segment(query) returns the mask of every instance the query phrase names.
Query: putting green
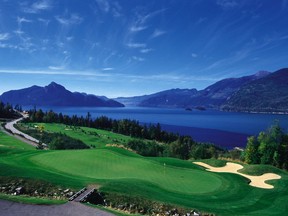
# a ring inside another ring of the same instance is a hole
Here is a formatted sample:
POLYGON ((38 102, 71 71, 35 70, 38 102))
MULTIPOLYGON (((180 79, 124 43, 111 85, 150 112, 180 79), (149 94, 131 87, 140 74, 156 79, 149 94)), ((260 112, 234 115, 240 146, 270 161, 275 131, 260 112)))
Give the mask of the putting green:
POLYGON ((226 180, 219 175, 196 169, 181 168, 162 164, 156 162, 140 156, 131 154, 131 156, 123 155, 107 149, 98 149, 96 150, 66 151, 56 151, 34 156, 30 159, 36 164, 44 166, 50 169, 54 169, 71 175, 80 176, 98 179, 107 179, 111 180, 124 179, 132 179, 150 182, 165 190, 187 194, 202 194, 214 192, 222 189, 226 180))

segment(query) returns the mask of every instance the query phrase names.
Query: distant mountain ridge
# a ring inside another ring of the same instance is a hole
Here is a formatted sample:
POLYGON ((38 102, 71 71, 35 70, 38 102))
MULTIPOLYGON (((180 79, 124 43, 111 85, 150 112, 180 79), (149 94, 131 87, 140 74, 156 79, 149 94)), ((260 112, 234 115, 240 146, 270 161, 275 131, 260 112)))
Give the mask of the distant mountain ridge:
POLYGON ((281 112, 288 113, 288 68, 284 68, 277 71, 266 76, 244 85, 237 91, 223 104, 222 109, 226 111, 259 112, 281 112))
POLYGON ((18 104, 23 106, 27 105, 46 106, 70 106, 85 107, 83 106, 92 107, 124 107, 124 105, 114 100, 101 96, 90 95, 85 93, 73 92, 68 91, 65 87, 54 82, 51 82, 48 86, 42 87, 35 85, 24 89, 7 91, 0 96, 0 100, 6 103, 10 103, 14 105, 18 104))
POLYGON ((269 75, 270 73, 265 71, 261 71, 253 75, 236 78, 230 78, 221 80, 209 86, 203 90, 199 91, 195 89, 173 89, 164 91, 149 95, 132 97, 126 97, 114 99, 128 106, 155 107, 177 108, 198 107, 203 107, 208 108, 219 109, 227 100, 230 97, 244 85, 249 83, 255 80, 260 79, 264 77, 269 75))
POLYGON ((246 76, 238 78, 230 78, 221 80, 200 91, 196 89, 172 89, 149 95, 130 97, 122 97, 114 99, 110 99, 104 96, 97 96, 84 93, 75 92, 73 93, 69 91, 62 86, 54 82, 44 87, 40 87, 35 85, 28 88, 17 90, 13 90, 3 93, 0 97, 1 102, 23 105, 52 106, 113 107, 133 106, 148 107, 179 108, 184 108, 188 110, 195 108, 203 109, 207 108, 227 111, 260 112, 280 112, 288 113, 288 68, 284 68, 272 73, 262 71, 250 76, 246 76))

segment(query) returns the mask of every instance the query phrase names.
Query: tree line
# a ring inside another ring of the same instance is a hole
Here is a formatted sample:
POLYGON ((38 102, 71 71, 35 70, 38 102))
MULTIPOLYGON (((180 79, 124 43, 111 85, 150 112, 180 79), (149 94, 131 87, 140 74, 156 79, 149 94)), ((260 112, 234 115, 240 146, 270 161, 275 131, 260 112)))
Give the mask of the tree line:
POLYGON ((52 110, 44 112, 44 111, 40 109, 38 110, 34 109, 29 111, 29 117, 26 122, 60 123, 72 126, 88 127, 106 130, 116 133, 136 138, 126 144, 127 147, 133 149, 138 153, 145 156, 168 156, 183 159, 187 159, 192 158, 196 159, 217 158, 219 154, 224 152, 224 150, 212 144, 204 144, 195 142, 191 136, 184 136, 174 133, 162 130, 160 124, 155 124, 143 125, 138 122, 139 121, 126 119, 117 120, 109 118, 105 116, 101 116, 93 119, 88 111, 86 117, 74 115, 70 116, 60 113, 56 113, 52 110))
POLYGON ((244 161, 249 164, 266 164, 275 166, 282 169, 288 170, 288 134, 284 132, 282 128, 279 125, 279 123, 275 123, 271 128, 264 132, 260 132, 257 137, 253 136, 249 137, 247 143, 244 153, 244 161))

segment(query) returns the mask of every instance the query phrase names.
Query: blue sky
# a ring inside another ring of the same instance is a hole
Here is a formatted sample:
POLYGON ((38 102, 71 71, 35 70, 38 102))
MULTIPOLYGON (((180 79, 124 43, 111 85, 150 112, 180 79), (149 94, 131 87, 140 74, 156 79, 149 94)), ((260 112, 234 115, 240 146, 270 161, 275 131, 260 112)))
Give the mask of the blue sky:
POLYGON ((173 88, 196 88, 200 90, 217 81, 224 78, 249 75, 261 70, 274 71, 288 66, 288 0, 81 0, 0 0, 0 93, 13 89, 18 89, 35 85, 45 86, 54 81, 65 86, 69 90, 89 93, 111 97, 142 95, 173 88))

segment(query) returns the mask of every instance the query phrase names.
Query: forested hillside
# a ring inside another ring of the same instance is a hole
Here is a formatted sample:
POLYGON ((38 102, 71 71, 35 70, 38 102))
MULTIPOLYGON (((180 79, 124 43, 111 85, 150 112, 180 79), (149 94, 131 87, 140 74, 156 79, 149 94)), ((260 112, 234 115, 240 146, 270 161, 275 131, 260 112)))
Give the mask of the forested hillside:
POLYGON ((224 110, 233 111, 266 112, 288 112, 288 69, 284 68, 273 73, 267 76, 257 80, 255 80, 241 87, 239 91, 235 92, 226 102, 223 107, 224 110))

